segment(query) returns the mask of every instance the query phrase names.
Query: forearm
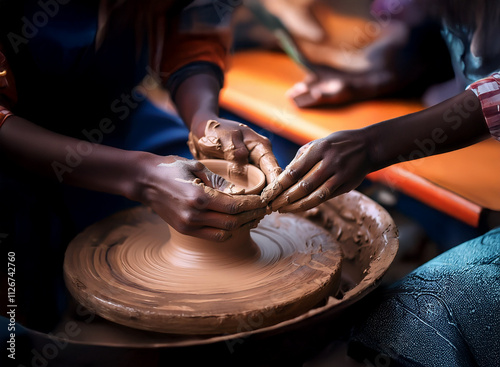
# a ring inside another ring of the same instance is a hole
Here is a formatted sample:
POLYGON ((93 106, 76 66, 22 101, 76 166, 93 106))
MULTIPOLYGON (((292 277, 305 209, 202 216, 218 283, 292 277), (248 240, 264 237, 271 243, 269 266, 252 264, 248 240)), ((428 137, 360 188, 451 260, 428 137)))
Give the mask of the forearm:
POLYGON ((47 130, 16 116, 10 116, 0 130, 0 152, 4 160, 8 160, 27 169, 68 184, 90 189, 124 196, 133 200, 137 198, 138 183, 141 182, 141 160, 147 153, 126 151, 64 136, 47 130))
POLYGON ((182 82, 177 89, 174 98, 174 102, 178 108, 179 114, 190 130, 198 136, 204 136, 205 122, 211 119, 216 119, 218 116, 218 103, 220 87, 220 82, 214 75, 204 73, 191 76, 182 82))
POLYGON ((488 137, 489 133, 478 98, 470 91, 466 91, 437 105, 419 112, 369 126, 363 130, 369 142, 373 171, 399 162, 421 158, 450 151, 471 145, 488 137))

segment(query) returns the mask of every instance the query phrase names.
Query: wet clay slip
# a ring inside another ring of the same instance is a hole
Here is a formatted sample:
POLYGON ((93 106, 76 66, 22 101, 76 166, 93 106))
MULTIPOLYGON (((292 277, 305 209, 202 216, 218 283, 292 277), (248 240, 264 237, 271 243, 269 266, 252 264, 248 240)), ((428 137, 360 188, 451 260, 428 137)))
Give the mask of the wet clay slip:
POLYGON ((233 164, 225 160, 213 159, 200 160, 209 170, 223 177, 227 180, 234 184, 234 188, 230 191, 239 192, 243 190, 245 194, 260 194, 266 183, 266 179, 264 173, 256 167, 252 165, 246 165, 241 168, 235 174, 231 169, 233 164))

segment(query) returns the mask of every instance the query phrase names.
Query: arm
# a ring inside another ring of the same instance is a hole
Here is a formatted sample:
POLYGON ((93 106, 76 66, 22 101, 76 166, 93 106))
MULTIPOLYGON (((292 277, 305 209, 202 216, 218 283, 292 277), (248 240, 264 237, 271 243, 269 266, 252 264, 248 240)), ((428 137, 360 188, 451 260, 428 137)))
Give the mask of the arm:
POLYGON ((16 102, 16 94, 14 78, 4 55, 0 51, 0 158, 46 176, 56 178, 61 182, 89 189, 123 196, 149 206, 178 231, 200 237, 218 240, 223 240, 232 235, 230 231, 243 225, 251 225, 265 214, 260 197, 247 195, 243 196, 232 196, 221 192, 229 186, 226 181, 207 170, 201 163, 190 161, 177 157, 163 157, 143 152, 126 151, 64 136, 54 133, 12 114, 11 110, 16 102))
POLYGON ((386 121, 357 130, 343 131, 334 133, 325 138, 314 141, 301 148, 294 159, 276 181, 264 190, 263 198, 268 201, 273 200, 272 205, 273 210, 288 211, 299 211, 309 209, 333 197, 349 191, 357 187, 368 173, 402 161, 417 159, 458 149, 475 143, 486 138, 489 133, 479 100, 472 91, 465 91, 459 95, 431 108, 409 115, 386 121))
POLYGON ((265 137, 258 134, 247 126, 235 121, 218 118, 218 100, 219 88, 215 78, 207 74, 197 74, 187 79, 179 86, 174 100, 181 116, 191 130, 188 144, 196 159, 219 158, 234 162, 233 169, 237 175, 241 167, 249 162, 260 168, 266 176, 268 182, 274 180, 281 171, 276 159, 273 154, 270 141, 265 137))
POLYGON ((246 126, 237 122, 218 118, 219 92, 223 84, 223 73, 225 69, 231 41, 229 32, 231 7, 223 7, 224 12, 213 3, 197 5, 196 2, 184 10, 175 28, 169 30, 166 52, 163 56, 160 74, 164 76, 163 83, 169 91, 180 115, 191 131, 189 142, 190 148, 196 159, 211 158, 222 158, 234 162, 233 168, 236 174, 243 165, 249 162, 261 168, 270 183, 281 171, 273 153, 268 139, 258 134, 246 126))
POLYGON ((144 152, 126 151, 64 136, 49 131, 16 116, 10 116, 0 130, 0 153, 4 159, 9 159, 25 168, 50 177, 56 177, 59 181, 89 189, 123 196, 149 206, 179 232, 199 237, 217 240, 225 240, 231 236, 231 230, 244 225, 251 225, 266 214, 259 196, 250 195, 234 196, 221 192, 229 185, 226 181, 210 172, 200 163, 173 156, 163 157, 144 152))
POLYGON ((474 144, 488 137, 488 130, 479 100, 472 91, 468 90, 442 103, 419 112, 367 127, 368 133, 372 148, 370 155, 373 160, 373 171, 402 161, 418 159, 427 156, 448 152, 474 144))

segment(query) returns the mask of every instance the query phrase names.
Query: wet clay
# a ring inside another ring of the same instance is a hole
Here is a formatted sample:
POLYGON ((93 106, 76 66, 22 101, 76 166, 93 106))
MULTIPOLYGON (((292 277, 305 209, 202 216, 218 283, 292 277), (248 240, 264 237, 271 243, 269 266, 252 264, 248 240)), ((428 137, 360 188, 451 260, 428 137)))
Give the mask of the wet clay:
POLYGON ((260 194, 266 183, 266 179, 264 173, 256 167, 252 165, 245 165, 240 168, 241 174, 234 174, 233 164, 225 160, 211 159, 206 159, 200 161, 211 171, 231 182, 234 186, 231 188, 231 192, 242 194, 260 194))
MULTIPOLYGON (((313 324, 323 328, 324 324, 343 316, 343 311, 374 290, 394 259, 398 248, 397 229, 391 217, 380 205, 355 190, 322 203, 318 208, 303 214, 305 218, 328 231, 338 241, 345 255, 342 264, 340 289, 333 288, 326 303, 322 303, 296 316, 279 323, 263 327, 259 315, 249 319, 241 318, 242 322, 236 333, 228 333, 216 335, 199 335, 155 333, 142 330, 129 328, 96 316, 89 323, 87 318, 82 319, 81 312, 76 306, 69 306, 70 317, 61 321, 61 328, 54 331, 50 338, 57 337, 59 331, 64 331, 69 319, 77 324, 80 333, 71 336, 71 340, 77 341, 78 349, 85 345, 116 346, 127 348, 145 348, 156 351, 160 348, 174 348, 216 344, 222 342, 239 347, 242 340, 260 340, 266 349, 276 335, 287 334, 287 340, 296 334, 300 338, 294 341, 303 344, 302 329, 309 330, 313 324), (368 237, 366 242, 365 233, 368 237)), ((106 241, 120 241, 120 236, 107 238, 109 229, 114 224, 109 222, 93 226, 91 236, 74 239, 81 242, 92 241, 95 246, 106 241)), ((116 225, 126 225, 135 226, 146 219, 133 217, 132 213, 121 213, 116 225)), ((68 288, 81 286, 81 290, 72 291, 81 294, 81 298, 90 297, 85 294, 94 292, 96 288, 88 289, 76 279, 73 286, 67 278, 68 288)), ((191 353, 191 349, 186 349, 186 353, 191 353)))
POLYGON ((269 326, 299 315, 315 306, 339 287, 342 253, 340 247, 325 230, 305 219, 296 216, 273 213, 262 220, 261 224, 249 234, 251 241, 245 254, 239 246, 237 251, 223 243, 177 242, 179 234, 173 234, 166 223, 148 208, 139 207, 115 215, 90 227, 72 241, 67 250, 64 269, 67 287, 77 301, 106 319, 135 328, 177 334, 215 334, 234 333, 269 326))
MULTIPOLYGON (((274 213, 263 219, 258 227, 252 231, 246 226, 233 232, 229 241, 213 242, 181 234, 171 228, 150 209, 139 207, 116 215, 92 226, 76 238, 67 249, 64 268, 67 287, 78 301, 106 319, 135 328, 175 334, 219 334, 240 332, 245 329, 266 327, 297 316, 318 304, 339 288, 342 253, 340 246, 327 231, 305 219, 297 216, 274 213)), ((246 177, 231 177, 228 162, 217 160, 204 160, 207 168, 229 180, 235 181, 237 192, 259 193, 265 185, 265 176, 254 166, 245 166, 246 177)))

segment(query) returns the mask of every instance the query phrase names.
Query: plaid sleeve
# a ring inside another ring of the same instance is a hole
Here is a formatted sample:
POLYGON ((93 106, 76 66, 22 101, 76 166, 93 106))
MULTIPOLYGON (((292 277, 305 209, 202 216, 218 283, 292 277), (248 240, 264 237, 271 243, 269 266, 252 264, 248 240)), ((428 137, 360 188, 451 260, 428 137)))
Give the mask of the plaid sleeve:
POLYGON ((478 80, 466 88, 473 91, 478 97, 481 103, 483 112, 485 118, 491 134, 494 138, 500 141, 500 72, 495 72, 491 76, 478 80))
POLYGON ((164 45, 160 68, 160 72, 165 86, 172 88, 172 82, 168 80, 175 75, 174 89, 182 80, 196 72, 212 72, 219 79, 226 67, 231 41, 230 25, 233 12, 241 1, 218 0, 214 1, 196 0, 182 11, 178 20, 169 27, 166 41, 164 45))

